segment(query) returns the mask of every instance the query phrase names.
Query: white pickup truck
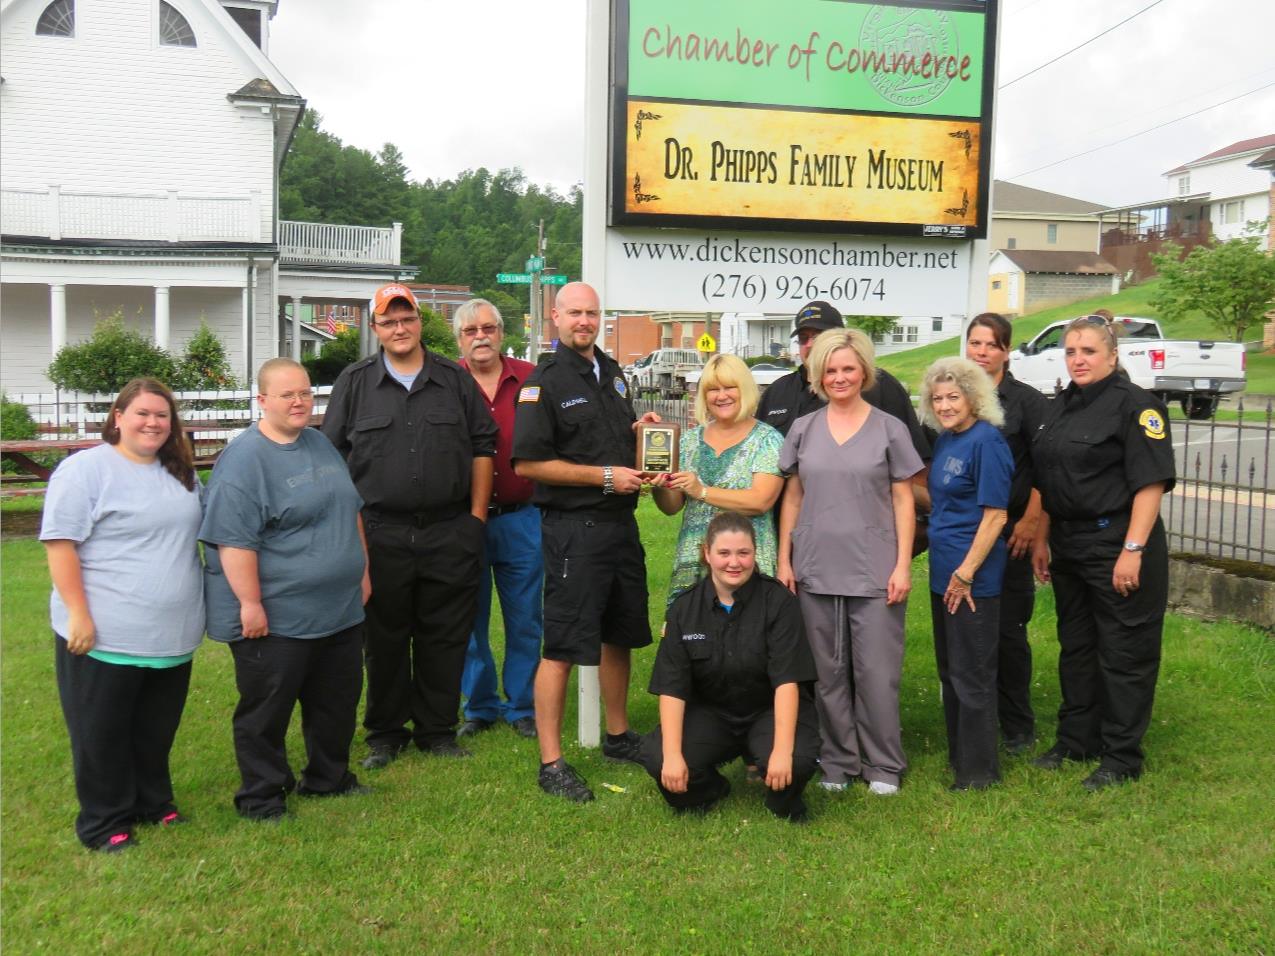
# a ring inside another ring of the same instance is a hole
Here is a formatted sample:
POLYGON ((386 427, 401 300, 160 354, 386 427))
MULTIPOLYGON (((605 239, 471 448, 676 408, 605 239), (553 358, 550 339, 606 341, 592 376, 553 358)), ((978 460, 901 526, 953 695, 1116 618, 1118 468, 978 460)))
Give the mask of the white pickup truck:
POLYGON ((655 393, 661 398, 678 398, 687 391, 687 379, 693 375, 698 376, 705 360, 697 350, 681 348, 660 348, 633 364, 632 383, 636 395, 655 393))
MULTIPOLYGON (((1246 356, 1243 344, 1194 340, 1166 340, 1158 323, 1153 319, 1117 316, 1113 323, 1117 333, 1120 362, 1132 382, 1156 394, 1165 402, 1178 400, 1186 414, 1195 420, 1211 417, 1222 395, 1243 391, 1246 380, 1246 356)), ((1062 337, 1068 322, 1062 321, 1048 326, 1033 339, 1018 346, 1010 355, 1010 368, 1015 377, 1050 396, 1068 383, 1062 337)))
MULTIPOLYGON (((779 378, 790 373, 795 370, 795 366, 791 366, 769 361, 756 363, 749 368, 755 383, 762 392, 779 378)), ((687 394, 693 396, 697 390, 703 369, 687 374, 687 394)))

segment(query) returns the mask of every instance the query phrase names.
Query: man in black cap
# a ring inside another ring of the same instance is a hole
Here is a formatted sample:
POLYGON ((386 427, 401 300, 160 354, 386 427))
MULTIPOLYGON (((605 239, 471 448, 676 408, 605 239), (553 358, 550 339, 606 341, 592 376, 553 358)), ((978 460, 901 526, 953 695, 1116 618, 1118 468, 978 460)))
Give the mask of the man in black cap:
MULTIPOLYGON (((810 389, 806 364, 815 338, 823 331, 845 327, 844 319, 836 307, 825 301, 811 301, 796 314, 793 336, 797 338, 801 364, 797 370, 776 380, 762 395, 756 417, 785 434, 798 418, 817 410, 826 403, 810 389)), ((931 446, 921 427, 907 391, 899 381, 887 372, 877 367, 875 385, 863 393, 863 398, 870 404, 896 417, 907 426, 915 449, 927 466, 931 458, 931 446)), ((928 511, 928 495, 923 481, 914 484, 918 505, 928 511)))

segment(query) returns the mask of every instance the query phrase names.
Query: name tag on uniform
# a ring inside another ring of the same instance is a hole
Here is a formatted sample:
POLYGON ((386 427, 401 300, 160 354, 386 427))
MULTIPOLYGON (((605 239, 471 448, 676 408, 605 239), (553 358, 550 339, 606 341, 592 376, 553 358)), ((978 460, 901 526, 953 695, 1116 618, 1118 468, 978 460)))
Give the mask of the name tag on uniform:
POLYGON ((539 386, 527 386, 520 389, 518 400, 520 402, 538 402, 540 397, 541 390, 539 386))
POLYGON ((566 400, 560 403, 561 409, 567 409, 579 405, 588 404, 588 399, 583 396, 576 397, 566 400))
POLYGON ((689 634, 683 634, 682 639, 684 642, 703 641, 707 639, 707 635, 703 633, 693 633, 689 634))

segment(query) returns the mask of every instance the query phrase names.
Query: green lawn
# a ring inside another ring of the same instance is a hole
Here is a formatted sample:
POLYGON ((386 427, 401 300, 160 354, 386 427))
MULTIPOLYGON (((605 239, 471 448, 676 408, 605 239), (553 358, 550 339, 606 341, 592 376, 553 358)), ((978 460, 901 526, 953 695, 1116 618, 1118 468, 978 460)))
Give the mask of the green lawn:
MULTIPOLYGON (((192 824, 172 832, 142 831, 140 847, 120 857, 86 853, 71 832, 75 806, 67 743, 56 697, 42 550, 35 541, 3 543, 3 925, 8 952, 389 952, 604 953, 1057 952, 1270 951, 1275 939, 1275 812, 1270 781, 1275 778, 1275 661, 1269 636, 1239 626, 1170 619, 1146 777, 1135 785, 1094 796, 1081 791, 1082 766, 1050 774, 1007 760, 1004 785, 988 793, 950 794, 921 560, 911 609, 901 707, 911 771, 899 798, 871 798, 862 787, 838 798, 812 791, 813 822, 802 829, 770 818, 736 764, 730 771, 736 791, 722 809, 702 819, 671 816, 643 771, 570 746, 568 754, 599 793, 597 802, 581 807, 543 797, 534 786, 535 745, 501 729, 478 738, 472 761, 444 762, 413 756, 362 779, 376 787, 370 796, 295 805, 295 817, 278 827, 241 822, 230 804, 237 780, 230 735, 234 675, 226 649, 209 643, 198 653, 186 715, 172 756, 177 795, 192 824)), ((1051 596, 1042 591, 1031 637, 1037 654, 1036 702, 1046 737, 1057 702, 1051 596)), ((647 504, 642 509, 655 621, 663 602, 676 525, 647 504)), ((656 720, 655 700, 643 691, 654 652, 636 657, 632 716, 643 731, 656 720)))
MULTIPOLYGON (((1115 314, 1158 318, 1158 312, 1148 304, 1159 280, 1152 280, 1113 295, 1099 297, 1041 311, 1014 320, 1013 347, 1029 340, 1045 327, 1057 321, 1091 313, 1100 308, 1108 308, 1115 314)), ((957 353, 959 343, 953 338, 915 349, 880 356, 879 364, 907 384, 912 393, 918 393, 924 372, 935 359, 957 353)), ((1196 311, 1180 319, 1160 322, 1169 338, 1218 340, 1224 338, 1206 317, 1196 311)), ((1263 355, 1253 353, 1248 356, 1247 377, 1249 393, 1265 395, 1275 394, 1275 354, 1263 355)), ((1260 329, 1250 329, 1249 336, 1260 337, 1260 329)))

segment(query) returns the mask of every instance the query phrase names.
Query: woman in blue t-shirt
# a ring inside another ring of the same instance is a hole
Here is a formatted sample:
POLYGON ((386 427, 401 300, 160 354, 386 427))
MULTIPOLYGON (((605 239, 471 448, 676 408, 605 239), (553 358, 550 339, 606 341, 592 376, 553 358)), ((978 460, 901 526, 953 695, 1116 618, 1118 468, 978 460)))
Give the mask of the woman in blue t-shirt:
POLYGON ((1002 532, 1006 523, 1013 464, 1009 447, 998 430, 1004 419, 991 379, 978 365, 962 357, 936 360, 925 375, 921 397, 922 420, 940 430, 928 478, 932 507, 929 525, 931 602, 935 647, 949 746, 949 762, 955 774, 954 791, 985 788, 998 781, 997 666, 1000 593, 1007 552, 1002 532))

